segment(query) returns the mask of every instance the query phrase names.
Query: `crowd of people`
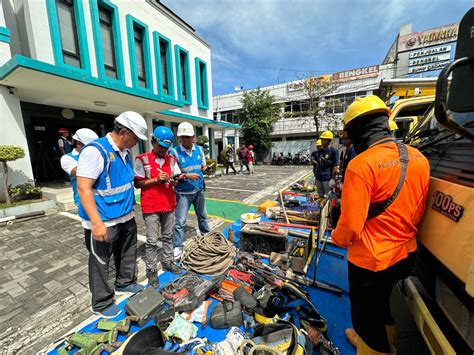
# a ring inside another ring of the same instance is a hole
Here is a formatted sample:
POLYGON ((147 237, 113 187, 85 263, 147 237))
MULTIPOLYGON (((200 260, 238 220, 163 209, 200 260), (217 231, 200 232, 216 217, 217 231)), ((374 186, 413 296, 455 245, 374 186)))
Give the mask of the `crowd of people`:
MULTIPOLYGON (((146 249, 145 261, 148 284, 158 287, 158 261, 162 264, 162 269, 174 273, 182 272, 175 262, 183 254, 184 229, 189 209, 192 204, 198 220, 199 231, 203 234, 210 232, 207 217, 204 193, 204 175, 209 172, 203 148, 195 144, 195 135, 193 125, 184 121, 178 126, 177 135, 181 144, 173 148, 174 134, 169 128, 159 125, 148 138, 146 121, 139 113, 129 111, 121 114, 115 118, 113 130, 100 138, 92 130, 85 128, 77 130, 73 137, 75 148, 71 151, 64 150, 61 166, 71 179, 75 203, 84 228, 85 244, 89 252, 89 285, 92 296, 91 311, 105 318, 113 318, 122 312, 114 301, 115 292, 125 292, 136 293, 144 288, 136 280, 137 228, 134 209, 135 201, 134 187, 141 189, 140 204, 146 228, 146 249), (152 151, 138 155, 133 162, 130 151, 139 141, 151 139, 152 151), (116 272, 113 289, 108 282, 109 262, 113 254, 116 272)), ((63 142, 63 148, 73 144, 63 142)))
POLYGON ((243 174, 244 173, 243 169, 246 168, 247 173, 253 175, 255 171, 254 170, 254 164, 256 163, 256 159, 253 145, 249 145, 241 144, 237 152, 234 151, 234 147, 230 144, 228 144, 225 149, 224 154, 225 172, 227 176, 229 173, 229 168, 231 168, 234 174, 243 174), (237 173, 234 163, 237 161, 238 160, 240 167, 239 172, 237 173))

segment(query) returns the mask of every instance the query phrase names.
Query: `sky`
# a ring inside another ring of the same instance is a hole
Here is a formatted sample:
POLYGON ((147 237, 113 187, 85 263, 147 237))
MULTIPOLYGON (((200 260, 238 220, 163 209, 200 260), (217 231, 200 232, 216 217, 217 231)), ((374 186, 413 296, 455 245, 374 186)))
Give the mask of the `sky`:
POLYGON ((197 34, 211 46, 211 58, 213 89, 213 96, 234 92, 237 85, 245 90, 273 85, 303 78, 374 65, 381 63, 403 24, 412 23, 414 32, 459 22, 462 17, 474 4, 472 0, 284 0, 162 0, 163 3, 194 28, 197 34))

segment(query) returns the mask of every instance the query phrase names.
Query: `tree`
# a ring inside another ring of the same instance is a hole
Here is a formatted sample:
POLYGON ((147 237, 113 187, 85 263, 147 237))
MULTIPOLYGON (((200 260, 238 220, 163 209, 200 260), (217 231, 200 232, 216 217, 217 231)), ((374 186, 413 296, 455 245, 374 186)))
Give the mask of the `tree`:
POLYGON ((307 78, 303 79, 304 87, 304 93, 309 102, 309 107, 308 114, 313 118, 316 129, 316 133, 319 135, 324 121, 326 124, 326 129, 334 129, 341 118, 333 112, 335 108, 342 104, 336 99, 331 99, 328 95, 333 94, 337 89, 337 84, 330 80, 327 76, 313 77, 308 76, 307 78))
POLYGON ((8 169, 7 162, 12 161, 23 158, 25 155, 24 149, 22 147, 9 145, 0 145, 0 162, 2 162, 3 168, 3 190, 5 194, 6 198, 6 203, 9 204, 11 203, 11 199, 8 190, 8 169))
POLYGON ((254 145, 254 150, 258 157, 262 157, 265 152, 270 149, 272 144, 271 139, 271 134, 273 130, 273 125, 280 117, 281 112, 280 105, 275 103, 276 98, 267 91, 257 88, 257 89, 249 91, 243 93, 241 100, 242 108, 237 111, 236 114, 242 124, 242 132, 245 143, 254 145))
POLYGON ((209 151, 209 139, 208 137, 204 135, 201 135, 197 137, 197 144, 203 147, 204 152, 206 156, 208 155, 209 151))

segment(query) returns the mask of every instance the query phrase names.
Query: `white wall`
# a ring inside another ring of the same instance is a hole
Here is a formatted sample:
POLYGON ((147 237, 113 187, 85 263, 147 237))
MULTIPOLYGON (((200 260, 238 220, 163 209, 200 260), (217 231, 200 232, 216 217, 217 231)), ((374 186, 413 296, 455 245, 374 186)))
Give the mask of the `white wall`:
MULTIPOLYGON (((154 92, 157 93, 156 82, 156 75, 154 53, 154 46, 152 34, 155 30, 170 39, 173 47, 172 49, 173 67, 175 62, 174 45, 178 45, 189 51, 190 75, 190 82, 192 97, 192 105, 187 105, 175 110, 183 113, 212 119, 212 79, 211 52, 209 47, 198 40, 186 30, 177 24, 150 4, 142 2, 130 1, 116 1, 112 1, 119 6, 122 38, 122 46, 124 54, 124 62, 127 85, 131 85, 128 45, 125 16, 129 14, 138 19, 149 27, 149 38, 152 61, 152 73, 154 85, 154 92), (194 59, 198 57, 207 63, 209 106, 209 110, 199 110, 197 104, 196 81, 194 59)), ((175 77, 175 92, 177 92, 176 84, 176 74, 175 77)))
MULTIPOLYGON (((3 86, 0 86, 0 114, 1 120, 0 141, 0 145, 14 145, 23 147, 25 151, 25 157, 16 161, 8 163, 9 169, 9 184, 15 185, 33 179, 33 175, 27 143, 19 99, 15 94, 11 94, 7 88, 3 86)), ((3 174, 3 169, 1 169, 0 174, 3 174)))

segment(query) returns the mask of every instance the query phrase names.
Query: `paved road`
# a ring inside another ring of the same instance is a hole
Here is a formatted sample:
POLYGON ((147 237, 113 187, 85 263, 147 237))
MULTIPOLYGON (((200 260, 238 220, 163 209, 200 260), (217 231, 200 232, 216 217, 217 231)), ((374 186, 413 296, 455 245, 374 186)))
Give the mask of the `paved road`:
MULTIPOLYGON (((89 310, 90 295, 88 289, 87 262, 87 252, 84 245, 82 227, 74 214, 49 211, 45 217, 23 222, 18 222, 9 227, 0 227, 0 352, 8 354, 12 353, 30 354, 38 352, 46 347, 55 339, 63 335, 84 321, 90 321, 94 318, 89 310)), ((207 181, 207 196, 220 199, 237 200, 252 204, 275 197, 278 189, 285 186, 310 170, 309 167, 288 167, 256 166, 256 175, 229 175, 207 181)), ((145 230, 141 214, 137 208, 136 212, 139 236, 138 261, 138 280, 145 281, 145 271, 143 259, 145 230)), ((196 233, 197 222, 195 216, 190 216, 186 229, 186 237, 193 237, 196 233)), ((211 228, 221 228, 225 225, 221 219, 210 219, 211 228)), ((115 275, 112 269, 110 274, 115 275)))

